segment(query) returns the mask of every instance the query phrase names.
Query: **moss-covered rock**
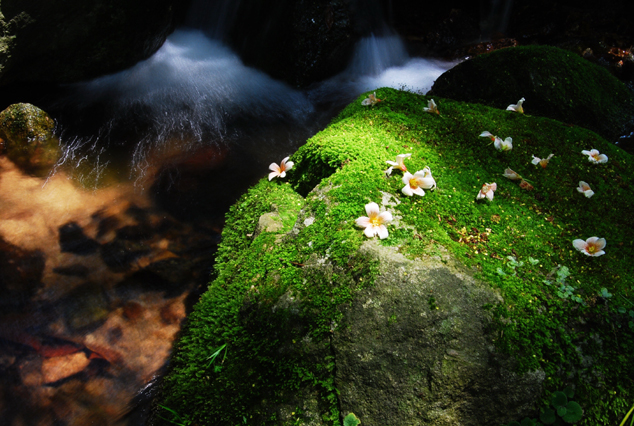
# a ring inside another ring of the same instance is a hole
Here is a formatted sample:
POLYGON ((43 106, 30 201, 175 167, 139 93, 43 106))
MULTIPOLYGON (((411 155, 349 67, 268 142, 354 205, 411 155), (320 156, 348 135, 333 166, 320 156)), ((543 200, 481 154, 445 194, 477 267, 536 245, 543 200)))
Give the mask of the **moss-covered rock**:
POLYGON ((58 138, 54 135, 55 122, 48 114, 35 106, 30 104, 13 104, 0 113, 0 153, 6 153, 7 157, 26 172, 41 176, 47 174, 58 160, 61 152, 58 138))
POLYGON ((195 308, 178 344, 152 421, 156 424, 178 412, 181 423, 202 425, 269 424, 337 424, 351 411, 366 425, 463 425, 496 424, 539 414, 539 397, 572 384, 585 414, 580 425, 613 424, 620 414, 613 409, 629 404, 634 393, 632 285, 629 262, 634 250, 632 220, 634 165, 629 155, 589 130, 548 119, 436 97, 440 115, 422 112, 430 98, 388 89, 375 91, 383 101, 372 107, 362 107, 360 98, 290 158, 296 165, 288 174, 288 182, 262 180, 234 205, 228 215, 212 283, 195 308), (404 152, 413 155, 404 161, 410 172, 430 167, 438 187, 422 197, 403 196, 400 170, 386 176, 387 161, 404 152), (393 213, 388 239, 370 241, 354 223, 370 201, 393 213), (601 236, 607 240, 606 255, 589 257, 573 249, 573 239, 601 236), (488 138, 478 137, 484 131, 513 139, 513 150, 498 153, 488 138), (498 183, 493 201, 475 199, 483 183, 498 183), (593 164, 581 151, 596 148, 610 157, 607 163, 593 164), (509 167, 525 178, 522 186, 501 176, 509 167), (596 194, 590 199, 576 190, 580 180, 588 182, 596 194), (545 169, 531 163, 532 155, 543 157, 554 155, 545 169), (220 347, 222 356, 211 357, 220 347))
POLYGON ((616 141, 619 136, 628 134, 634 130, 634 96, 625 85, 605 69, 582 58, 578 55, 559 48, 546 46, 523 46, 504 49, 485 54, 464 62, 446 72, 437 79, 428 95, 444 97, 467 102, 480 103, 497 108, 505 108, 523 97, 527 100, 524 105, 525 114, 548 117, 567 123, 582 126, 596 132, 610 141, 616 141))

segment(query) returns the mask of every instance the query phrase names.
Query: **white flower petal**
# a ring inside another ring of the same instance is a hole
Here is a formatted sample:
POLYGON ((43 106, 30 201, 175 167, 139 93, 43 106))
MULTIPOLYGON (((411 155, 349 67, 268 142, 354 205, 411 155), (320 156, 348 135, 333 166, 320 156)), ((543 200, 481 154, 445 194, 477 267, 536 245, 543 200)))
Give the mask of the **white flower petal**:
POLYGON ((387 224, 390 223, 393 219, 392 215, 390 212, 386 211, 384 212, 382 212, 379 216, 379 218, 382 224, 383 223, 387 224))
POLYGON ((391 166, 397 166, 400 165, 396 162, 389 160, 387 160, 386 163, 391 166))
POLYGON ((274 178, 279 175, 279 173, 275 171, 270 173, 269 172, 268 180, 270 181, 274 178))
POLYGON ((391 175, 393 168, 392 166, 388 168, 385 172, 386 175, 389 176, 391 175))
POLYGON ((583 191, 584 195, 588 198, 590 198, 594 195, 594 191, 593 191, 590 189, 583 191))
POLYGON ((413 190, 412 189, 408 183, 406 186, 402 188, 402 193, 408 196, 413 196, 414 194, 413 190))
POLYGON ((269 165, 269 169, 273 171, 278 172, 280 171, 280 167, 275 163, 272 163, 269 165))
POLYGON ((415 188, 417 189, 412 189, 412 192, 415 194, 420 196, 424 196, 425 194, 424 190, 420 187, 415 188))
POLYGON ((359 227, 367 228, 367 227, 371 225, 370 218, 368 217, 360 217, 355 220, 355 224, 359 227))
POLYGON ((365 205, 365 209, 367 214, 369 218, 375 217, 379 215, 380 211, 378 204, 374 202, 372 202, 365 205))
POLYGON ((375 236, 377 231, 375 227, 373 226, 369 226, 365 228, 364 233, 368 238, 371 238, 375 236))
POLYGON ((408 172, 404 172, 403 176, 402 177, 402 182, 405 184, 409 186, 409 183, 413 176, 412 174, 408 172))
POLYGON ((574 239, 572 243, 575 249, 585 253, 586 252, 587 242, 581 239, 574 239))
POLYGON ((380 239, 384 239, 388 237, 388 232, 387 228, 383 225, 380 225, 376 230, 376 232, 378 235, 380 239))

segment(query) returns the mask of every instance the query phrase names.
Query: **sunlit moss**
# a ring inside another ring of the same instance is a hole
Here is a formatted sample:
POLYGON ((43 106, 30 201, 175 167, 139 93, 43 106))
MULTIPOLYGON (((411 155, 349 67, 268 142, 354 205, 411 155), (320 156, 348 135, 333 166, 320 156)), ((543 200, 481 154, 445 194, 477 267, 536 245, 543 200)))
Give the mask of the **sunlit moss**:
POLYGON ((634 248, 632 177, 634 170, 630 156, 592 132, 551 120, 435 97, 441 115, 422 112, 430 98, 388 89, 375 91, 383 101, 371 107, 361 106, 360 99, 346 108, 328 128, 313 137, 290 158, 296 165, 288 174, 288 182, 262 180, 234 205, 228 215, 212 283, 197 305, 176 348, 162 403, 200 424, 234 424, 244 415, 259 424, 279 424, 280 419, 270 420, 276 404, 290 401, 308 384, 318 390, 317 405, 330 424, 338 417, 329 338, 340 317, 339 306, 350 302, 357 290, 372 283, 376 265, 356 254, 366 237, 354 223, 369 202, 384 204, 396 219, 383 243, 412 258, 425 257, 446 249, 502 294, 505 302, 488 308, 496 319, 498 349, 516 356, 521 370, 543 369, 547 375, 546 391, 562 388, 565 383, 578 386, 578 399, 592 419, 607 415, 592 401, 607 389, 620 389, 616 402, 633 394, 631 354, 634 348, 627 316, 618 309, 634 301, 630 261, 634 248), (413 153, 405 163, 411 172, 429 166, 438 185, 423 197, 403 195, 400 170, 386 177, 387 161, 402 153, 413 153), (572 240, 596 235, 607 239, 606 255, 592 259, 574 250, 572 240), (566 282, 583 303, 559 296, 553 273, 562 265, 570 269, 566 282), (227 342, 228 359, 220 373, 210 371, 206 360, 213 349, 227 342), (480 133, 485 130, 513 140, 513 151, 498 153, 480 133), (535 187, 530 192, 501 176, 507 166, 519 173, 535 187), (607 164, 591 165, 580 151, 596 147, 610 158, 607 164), (485 181, 499 184, 493 201, 476 201, 476 194, 485 181), (278 215, 282 227, 271 232, 257 226, 264 213, 278 215), (579 179, 590 183, 596 194, 591 200, 576 191, 579 179), (531 155, 545 156, 555 154, 546 169, 530 164, 531 155), (596 296, 604 286, 615 296, 609 301, 596 296), (593 359, 591 366, 583 364, 581 355, 593 359))

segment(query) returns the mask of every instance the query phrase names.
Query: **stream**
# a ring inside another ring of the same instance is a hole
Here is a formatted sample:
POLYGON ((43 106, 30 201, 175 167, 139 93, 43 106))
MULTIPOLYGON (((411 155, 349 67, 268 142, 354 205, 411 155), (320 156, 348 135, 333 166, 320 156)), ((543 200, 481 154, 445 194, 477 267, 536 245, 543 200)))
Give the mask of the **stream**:
POLYGON ((0 303, 0 424, 10 426, 35 425, 140 425, 145 421, 144 402, 167 363, 173 343, 191 308, 208 282, 227 209, 247 188, 269 173, 268 165, 290 155, 321 128, 344 106, 366 91, 385 86, 425 93, 440 74, 455 64, 409 57, 401 39, 388 31, 361 39, 344 73, 299 91, 243 64, 240 58, 219 39, 188 26, 175 31, 152 57, 125 71, 61 88, 47 104, 38 105, 56 119, 64 155, 45 179, 24 174, 5 157, 0 157, 0 269, 3 297, 0 303))

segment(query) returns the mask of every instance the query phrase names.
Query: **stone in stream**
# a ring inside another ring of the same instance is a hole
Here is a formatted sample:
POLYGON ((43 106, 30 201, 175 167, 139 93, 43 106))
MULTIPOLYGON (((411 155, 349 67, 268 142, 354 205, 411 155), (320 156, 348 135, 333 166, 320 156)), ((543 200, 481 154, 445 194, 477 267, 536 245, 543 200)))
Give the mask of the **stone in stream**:
POLYGON ((7 157, 25 172, 38 176, 45 176, 57 162, 61 154, 58 138, 54 135, 55 121, 45 112, 33 105, 25 103, 11 105, 0 113, 0 153, 6 153, 7 157))

